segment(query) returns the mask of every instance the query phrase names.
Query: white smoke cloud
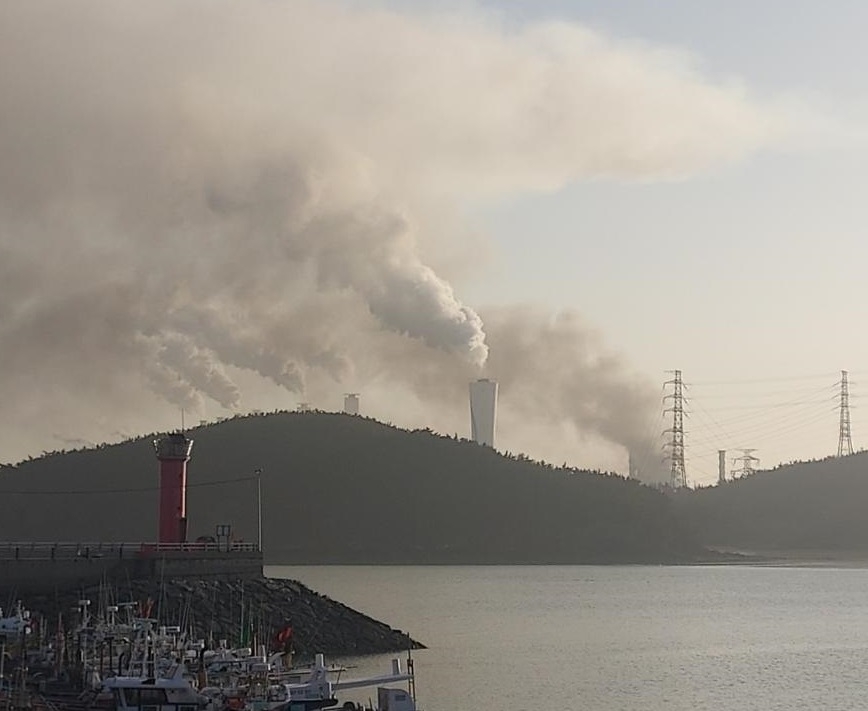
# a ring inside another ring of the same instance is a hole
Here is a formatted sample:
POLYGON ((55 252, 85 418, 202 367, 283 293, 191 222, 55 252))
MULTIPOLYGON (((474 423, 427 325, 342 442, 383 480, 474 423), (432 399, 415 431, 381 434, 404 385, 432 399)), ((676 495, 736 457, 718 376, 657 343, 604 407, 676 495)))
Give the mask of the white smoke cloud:
POLYGON ((325 1, 92 1, 7 3, 0 6, 0 385, 0 445, 38 440, 35 424, 50 420, 50 431, 133 408, 147 422, 141 392, 157 393, 149 406, 157 412, 159 399, 192 410, 253 407, 238 384, 251 371, 291 392, 395 375, 398 384, 442 402, 453 392, 463 408, 465 382, 483 367, 521 391, 527 417, 567 421, 629 446, 638 430, 631 412, 646 408, 645 393, 583 341, 583 327, 520 309, 486 323, 421 256, 419 242, 426 226, 426 203, 460 203, 604 176, 626 179, 673 178, 736 159, 792 132, 788 116, 756 103, 741 86, 711 84, 680 54, 616 41, 573 24, 543 23, 508 32, 490 18, 456 13, 422 15, 325 1))

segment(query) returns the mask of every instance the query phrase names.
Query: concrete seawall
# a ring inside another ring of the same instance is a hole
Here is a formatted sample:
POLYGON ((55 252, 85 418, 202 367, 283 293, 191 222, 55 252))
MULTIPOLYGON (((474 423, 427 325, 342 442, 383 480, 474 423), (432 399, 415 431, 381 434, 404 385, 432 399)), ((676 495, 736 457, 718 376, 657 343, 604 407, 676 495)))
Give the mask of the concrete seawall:
POLYGON ((121 581, 133 579, 174 579, 193 578, 200 579, 219 578, 235 580, 261 578, 263 574, 263 561, 261 552, 251 545, 230 547, 222 550, 214 544, 192 544, 174 549, 147 543, 4 543, 0 545, 0 586, 24 593, 79 586, 89 586, 104 581, 121 581))

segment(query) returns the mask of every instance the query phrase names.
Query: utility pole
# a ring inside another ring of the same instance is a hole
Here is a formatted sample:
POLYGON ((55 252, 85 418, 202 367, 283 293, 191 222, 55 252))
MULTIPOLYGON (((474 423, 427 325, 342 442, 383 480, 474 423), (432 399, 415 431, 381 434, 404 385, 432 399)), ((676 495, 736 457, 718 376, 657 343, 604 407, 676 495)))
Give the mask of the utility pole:
POLYGON ((664 386, 673 385, 673 393, 664 397, 664 401, 672 399, 672 407, 664 409, 664 413, 672 411, 673 417, 672 427, 663 433, 671 433, 671 439, 666 445, 671 464, 670 475, 670 486, 674 489, 687 487, 687 480, 685 464, 685 453, 683 419, 684 415, 684 403, 682 374, 681 370, 668 371, 673 373, 673 379, 665 382, 664 386))
POLYGON ((261 555, 262 552, 262 508, 261 485, 261 476, 262 472, 261 468, 257 468, 255 471, 257 486, 257 534, 258 550, 261 555))
POLYGON ((726 450, 718 450, 719 464, 719 476, 718 483, 721 484, 725 483, 726 479, 726 450))
POLYGON ((841 373, 840 392, 840 412, 839 439, 837 456, 840 457, 854 454, 851 438, 850 411, 849 410, 849 392, 848 371, 842 369, 841 373))

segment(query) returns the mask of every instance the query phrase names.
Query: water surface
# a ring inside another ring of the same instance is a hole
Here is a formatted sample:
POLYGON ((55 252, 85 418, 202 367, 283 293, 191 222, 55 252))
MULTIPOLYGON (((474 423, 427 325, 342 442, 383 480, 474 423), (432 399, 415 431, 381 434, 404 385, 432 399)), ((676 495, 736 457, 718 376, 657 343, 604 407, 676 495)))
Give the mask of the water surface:
MULTIPOLYGON (((586 567, 582 566, 402 567, 268 567, 269 576, 295 578, 322 593, 407 632, 430 648, 416 652, 419 704, 427 711, 574 709, 672 710, 719 709, 868 709, 868 569, 753 567, 586 567)), ((355 660, 362 668, 385 669, 386 658, 355 660)))

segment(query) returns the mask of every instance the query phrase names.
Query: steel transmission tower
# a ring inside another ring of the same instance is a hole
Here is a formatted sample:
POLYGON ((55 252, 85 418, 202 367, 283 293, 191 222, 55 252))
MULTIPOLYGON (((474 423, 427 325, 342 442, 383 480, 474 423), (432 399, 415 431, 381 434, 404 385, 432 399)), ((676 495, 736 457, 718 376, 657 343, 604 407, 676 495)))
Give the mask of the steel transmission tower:
POLYGON ((684 403, 682 375, 681 370, 673 370, 673 380, 666 381, 665 386, 673 385, 673 393, 664 396, 664 400, 672 399, 672 406, 665 409, 664 413, 669 412, 673 413, 672 427, 663 433, 671 433, 671 439, 666 445, 671 463, 670 476, 670 487, 675 488, 687 487, 687 480, 685 464, 684 435, 683 421, 684 415, 684 403))
POLYGON ((853 450, 851 438, 851 430, 849 404, 849 394, 848 371, 842 370, 841 375, 839 439, 837 456, 840 457, 853 454, 853 450))
POLYGON ((760 461, 758 457, 753 456, 753 452, 758 451, 754 448, 741 448, 742 456, 733 458, 733 464, 739 463, 742 465, 732 471, 732 477, 736 479, 750 476, 756 472, 756 466, 760 461))

